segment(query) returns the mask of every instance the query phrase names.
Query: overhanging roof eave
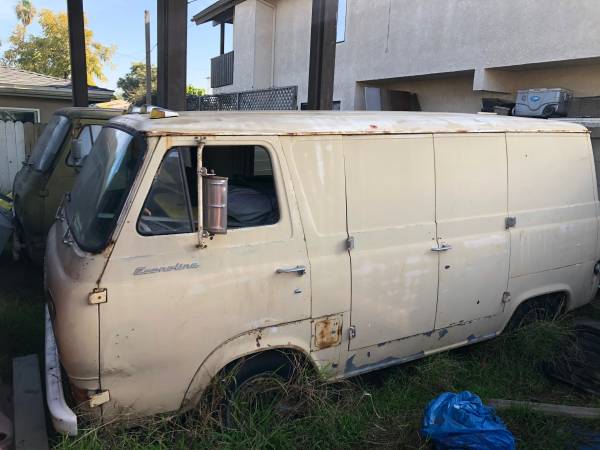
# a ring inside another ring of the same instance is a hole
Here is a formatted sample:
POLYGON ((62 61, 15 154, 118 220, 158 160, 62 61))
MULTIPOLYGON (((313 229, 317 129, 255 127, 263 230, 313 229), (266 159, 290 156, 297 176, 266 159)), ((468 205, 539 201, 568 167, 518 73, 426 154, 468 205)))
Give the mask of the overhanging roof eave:
POLYGON ((232 17, 232 10, 231 14, 227 14, 229 9, 233 10, 236 5, 245 0, 219 0, 214 3, 197 14, 192 17, 191 21, 195 22, 197 26, 214 20, 218 21, 221 19, 232 17))

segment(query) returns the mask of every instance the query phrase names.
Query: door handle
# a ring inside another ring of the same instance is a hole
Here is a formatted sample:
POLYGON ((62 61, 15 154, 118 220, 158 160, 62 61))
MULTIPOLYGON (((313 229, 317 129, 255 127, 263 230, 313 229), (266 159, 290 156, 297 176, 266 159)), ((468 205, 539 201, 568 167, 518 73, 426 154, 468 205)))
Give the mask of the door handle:
POLYGON ((452 249, 452 246, 448 244, 443 244, 440 246, 431 248, 431 251, 438 252, 442 252, 447 251, 452 249))
POLYGON ((276 269, 276 273, 278 274, 297 273, 298 276, 303 276, 306 272, 306 267, 301 265, 296 265, 298 266, 287 268, 280 268, 276 269))

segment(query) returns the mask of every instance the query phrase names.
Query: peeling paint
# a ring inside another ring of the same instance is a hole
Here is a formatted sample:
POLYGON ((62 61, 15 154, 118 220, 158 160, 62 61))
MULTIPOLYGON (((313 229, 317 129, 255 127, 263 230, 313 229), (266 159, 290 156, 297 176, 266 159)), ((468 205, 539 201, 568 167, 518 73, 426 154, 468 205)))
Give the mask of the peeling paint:
POLYGON ((390 366, 404 363, 425 357, 424 350, 419 352, 405 357, 387 357, 377 362, 356 366, 354 361, 356 354, 353 355, 346 361, 344 371, 345 375, 349 376, 358 373, 379 369, 390 366))

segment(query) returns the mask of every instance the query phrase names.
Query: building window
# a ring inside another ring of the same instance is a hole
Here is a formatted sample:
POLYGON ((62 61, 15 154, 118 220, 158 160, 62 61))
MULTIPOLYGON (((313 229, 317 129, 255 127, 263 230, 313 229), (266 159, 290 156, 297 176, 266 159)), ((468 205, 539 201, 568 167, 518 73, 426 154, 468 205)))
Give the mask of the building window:
POLYGON ((337 24, 336 37, 336 41, 337 43, 345 41, 346 21, 346 12, 347 0, 338 0, 337 24))
POLYGON ((39 109, 35 109, 12 107, 0 107, 0 120, 5 121, 38 123, 40 113, 39 109))

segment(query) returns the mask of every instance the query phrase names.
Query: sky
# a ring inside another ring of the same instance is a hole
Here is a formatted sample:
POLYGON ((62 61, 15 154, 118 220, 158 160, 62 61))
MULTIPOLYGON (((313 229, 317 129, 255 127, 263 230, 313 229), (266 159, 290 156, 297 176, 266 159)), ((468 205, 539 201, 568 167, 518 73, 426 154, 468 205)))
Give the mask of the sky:
MULTIPOLYGON (((112 60, 112 67, 108 65, 103 69, 108 81, 98 83, 102 87, 116 89, 117 79, 127 73, 132 62, 145 60, 144 10, 149 10, 151 17, 151 33, 152 63, 156 65, 156 0, 83 0, 84 12, 88 20, 88 26, 94 34, 94 39, 104 45, 116 45, 116 52, 112 60)), ((210 82, 210 58, 219 55, 219 27, 213 27, 211 23, 198 26, 188 21, 187 30, 188 47, 187 56, 187 83, 208 89, 210 82)), ((17 22, 14 8, 17 0, 0 0, 0 40, 3 44, 0 48, 0 54, 8 49, 8 39, 17 22)), ((31 0, 37 11, 45 8, 55 11, 66 11, 66 0, 31 0)), ((216 0, 188 0, 188 13, 189 19, 216 0)), ((40 28, 35 20, 28 28, 28 33, 40 34, 40 28)), ((231 36, 227 36, 227 51, 231 46, 231 36)))

